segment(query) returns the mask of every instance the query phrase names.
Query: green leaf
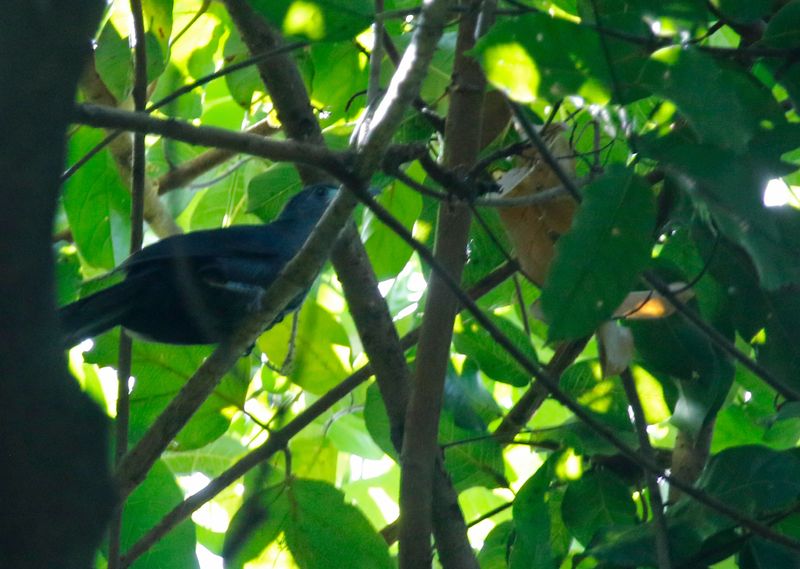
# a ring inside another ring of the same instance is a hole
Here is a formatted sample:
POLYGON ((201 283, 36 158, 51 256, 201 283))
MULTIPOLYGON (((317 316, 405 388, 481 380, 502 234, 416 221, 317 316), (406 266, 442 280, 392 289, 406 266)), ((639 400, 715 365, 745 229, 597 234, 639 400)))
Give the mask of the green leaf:
POLYGON ((479 376, 477 367, 472 360, 465 360, 461 374, 457 374, 452 365, 448 365, 448 371, 445 378, 444 397, 444 408, 451 412, 455 422, 458 427, 469 430, 486 432, 488 423, 502 416, 502 411, 489 390, 485 387, 479 376))
POLYGON ((369 0, 251 0, 252 7, 274 25, 281 29, 285 35, 303 37, 313 40, 323 40, 332 41, 350 39, 370 26, 374 15, 373 3, 369 0))
MULTIPOLYGON (((254 93, 265 89, 256 66, 252 65, 242 69, 225 75, 225 82, 232 97, 243 109, 249 109, 254 93)), ((223 52, 225 64, 229 66, 239 63, 251 57, 249 50, 242 40, 236 28, 230 28, 230 32, 224 44, 223 52)))
MULTIPOLYGON (((83 259, 96 268, 111 269, 128 256, 130 235, 130 196, 120 179, 109 152, 106 148, 92 158, 67 181, 63 195, 63 202, 75 243, 83 259)), ((69 139, 67 163, 75 163, 104 138, 103 131, 89 129, 84 127, 77 130, 69 139)))
POLYGON ((248 498, 230 522, 223 549, 226 568, 241 569, 249 561, 258 557, 263 550, 279 537, 289 518, 291 505, 287 488, 284 484, 279 484, 257 492, 248 498))
POLYGON ((597 23, 598 17, 603 28, 623 31, 643 38, 651 35, 653 26, 657 23, 660 29, 659 35, 677 35, 681 30, 696 35, 707 27, 707 23, 712 17, 702 2, 691 0, 661 0, 657 2, 650 0, 578 0, 579 15, 584 22, 597 23))
POLYGON ((800 367, 800 300, 797 293, 793 291, 770 293, 765 299, 767 307, 766 318, 766 325, 764 329, 764 338, 757 337, 755 343, 759 363, 765 366, 783 383, 796 389, 800 386, 800 379, 797 374, 800 367))
MULTIPOLYGON (((770 18, 761 40, 755 45, 783 49, 800 47, 800 1, 795 0, 787 3, 776 13, 770 18)), ((800 104, 800 61, 782 58, 765 60, 765 65, 770 69, 777 79, 786 89, 795 105, 800 104)))
POLYGON ((636 522, 636 506, 632 499, 631 490, 616 477, 604 471, 590 471, 582 476, 579 480, 571 482, 567 488, 562 505, 562 513, 564 522, 574 537, 583 544, 588 544, 596 532, 608 526, 633 526, 636 522))
POLYGON ((239 438, 229 432, 204 446, 192 450, 176 451, 168 450, 162 455, 162 459, 172 472, 179 475, 191 475, 199 472, 210 478, 217 477, 246 453, 247 449, 239 438))
POLYGON ((267 223, 275 219, 287 201, 303 187, 296 168, 292 164, 283 162, 271 165, 266 171, 251 178, 247 186, 247 211, 257 215, 267 223))
POLYGON ((541 296, 541 307, 550 325, 549 339, 554 340, 583 337, 592 333, 598 325, 609 318, 631 289, 638 275, 650 258, 651 242, 655 221, 655 208, 652 194, 648 185, 643 179, 622 168, 615 167, 609 169, 606 175, 586 187, 584 191, 584 200, 577 212, 570 231, 560 238, 556 246, 556 255, 541 296))
MULTIPOLYGON (((162 462, 158 461, 151 468, 144 482, 136 488, 126 501, 122 517, 121 548, 126 551, 169 512, 183 500, 183 494, 171 472, 162 462)), ((130 566, 134 569, 190 569, 199 567, 195 552, 196 542, 194 525, 190 520, 186 520, 160 539, 142 556, 130 566)))
POLYGON ((439 440, 441 444, 459 443, 448 447, 444 450, 445 465, 456 490, 461 491, 474 486, 482 486, 488 488, 504 487, 508 486, 508 482, 505 478, 505 469, 501 445, 491 437, 478 438, 485 434, 485 430, 476 431, 463 428, 457 425, 450 411, 444 410, 441 415, 439 430, 439 440))
POLYGON ((373 440, 367 431, 363 417, 352 413, 337 415, 327 428, 327 436, 336 446, 341 451, 372 460, 379 460, 384 456, 384 452, 373 440))
POLYGON ((328 483, 316 480, 294 479, 287 489, 290 507, 284 528, 286 543, 300 569, 338 569, 345 567, 356 569, 392 569, 396 566, 389 554, 386 543, 357 508, 345 502, 343 493, 328 483))
MULTIPOLYGON (((411 256, 413 250, 395 232, 388 228, 374 217, 368 210, 364 215, 364 220, 361 231, 367 253, 371 261, 377 278, 381 280, 397 276, 406 264, 411 256)), ((422 208, 422 200, 419 194, 401 183, 395 183, 389 188, 382 191, 376 200, 398 219, 407 229, 412 230, 422 208)))
POLYGON ((391 424, 381 395, 377 383, 373 383, 367 388, 364 412, 364 416, 366 428, 375 443, 388 455, 397 461, 398 459, 398 453, 392 442, 391 433, 391 424))
POLYGON ((57 253, 55 268, 56 274, 56 283, 57 287, 56 294, 57 303, 61 306, 77 300, 81 285, 80 262, 78 255, 74 251, 70 252, 62 248, 57 253))
MULTIPOLYGON (((145 342, 136 342, 133 349, 132 372, 135 381, 131 396, 130 438, 133 444, 137 441, 180 390, 213 349, 205 346, 174 346, 145 342)), ((245 357, 225 376, 213 393, 203 404, 177 436, 173 450, 189 450, 203 447, 224 434, 230 424, 230 415, 224 412, 231 407, 243 407, 249 379, 249 364, 245 357)), ((85 354, 85 361, 102 366, 117 366, 119 333, 115 331, 96 338, 94 348, 85 354)))
MULTIPOLYGON (((766 208, 763 203, 763 194, 766 178, 781 174, 775 168, 775 161, 783 150, 777 146, 767 153, 761 144, 763 137, 760 133, 753 141, 752 150, 745 155, 713 145, 701 144, 674 135, 658 139, 641 138, 639 147, 641 152, 659 161, 681 188, 697 202, 710 211, 720 231, 747 251, 755 265, 763 286, 769 290, 774 290, 795 282, 800 282, 800 245, 796 242, 800 233, 800 213, 790 208, 766 208)), ((799 133, 793 128, 776 128, 790 141, 800 141, 799 133)))
POLYGON ((774 126, 785 122, 781 108, 770 92, 752 77, 736 68, 722 65, 709 55, 694 49, 675 46, 660 50, 653 54, 640 80, 642 84, 658 95, 674 102, 702 143, 711 143, 722 148, 730 148, 737 152, 743 152, 765 123, 770 123, 774 126), (699 90, 695 88, 698 77, 703 77, 706 88, 699 90))
MULTIPOLYGON (((459 317, 457 321, 453 341, 455 347, 457 351, 472 358, 478 365, 482 372, 496 381, 520 387, 528 385, 531 378, 529 373, 500 345, 496 343, 486 331, 473 320, 459 317)), ((534 362, 538 361, 537 355, 533 347, 531 339, 527 334, 507 319, 493 315, 488 315, 493 323, 511 340, 513 344, 527 355, 534 362)))
POLYGON ((481 223, 473 222, 471 226, 468 247, 468 261, 464 269, 463 282, 466 286, 471 286, 507 260, 503 251, 509 252, 512 248, 497 211, 493 208, 485 208, 479 212, 489 231, 485 229, 481 223))
MULTIPOLYGON (((724 450, 712 458, 697 483, 698 487, 745 515, 757 518, 766 513, 777 511, 795 502, 800 494, 800 482, 796 474, 800 466, 800 457, 796 449, 779 452, 760 446, 742 446, 724 450)), ((711 535, 735 526, 736 522, 693 501, 686 501, 676 514, 679 518, 704 529, 705 535, 711 535)))
POLYGON ((786 547, 758 537, 752 537, 741 551, 739 569, 769 569, 781 567, 796 567, 800 566, 800 554, 786 547))
MULTIPOLYGON (((607 423, 617 428, 626 429, 630 427, 630 420, 628 412, 629 404, 620 378, 616 376, 604 378, 599 360, 585 360, 572 365, 562 374, 561 385, 567 394, 607 423)), ((639 396, 644 409, 647 422, 651 424, 666 420, 670 415, 661 384, 652 376, 639 367, 634 365, 632 372, 639 396)))
POLYGON ((345 41, 312 45, 310 49, 310 64, 313 69, 310 94, 316 105, 321 107, 325 115, 325 123, 330 124, 344 118, 354 118, 354 108, 347 109, 355 102, 361 102, 363 105, 354 105, 356 109, 363 106, 365 95, 354 101, 353 98, 367 89, 367 69, 366 60, 353 41, 345 41))
POLYGON ((679 315, 675 314, 668 318, 649 321, 630 322, 629 326, 634 334, 635 344, 643 366, 653 371, 667 374, 677 379, 680 394, 672 420, 675 425, 692 433, 698 432, 705 422, 713 418, 723 403, 733 381, 734 367, 728 358, 712 345, 705 335, 679 315))
POLYGON ((127 38, 123 38, 117 30, 112 20, 108 20, 104 26, 97 40, 97 46, 95 50, 95 69, 105 85, 118 102, 124 101, 130 94, 133 83, 133 60, 129 42, 127 38))
POLYGON ((513 517, 516 530, 516 537, 509 554, 509 569, 521 569, 535 567, 539 569, 553 569, 557 567, 551 546, 551 517, 546 498, 546 494, 554 469, 557 457, 552 455, 520 489, 515 498, 513 506, 513 517))
POLYGON ((525 16, 502 19, 479 41, 474 51, 479 56, 490 82, 504 90, 515 100, 530 102, 540 97, 555 101, 569 95, 578 95, 591 102, 605 103, 619 95, 625 102, 645 95, 636 82, 646 59, 646 52, 634 44, 607 36, 606 44, 610 53, 616 84, 612 79, 599 34, 588 27, 542 13, 534 13, 525 16), (615 86, 620 92, 615 94, 615 86))
MULTIPOLYGON (((341 324, 337 322, 333 315, 311 299, 304 303, 299 316, 299 323, 295 346, 296 354, 289 378, 298 385, 312 393, 320 395, 338 383, 348 373, 334 346, 349 346, 349 340, 341 324)), ((289 348, 291 332, 291 317, 287 317, 283 322, 275 326, 260 337, 257 342, 258 347, 269 356, 270 361, 280 365, 285 359, 289 348)))
POLYGON ((505 521, 495 526, 487 536, 478 556, 479 565, 481 569, 508 569, 507 557, 510 543, 512 541, 514 533, 514 524, 510 521, 505 521))
POLYGON ((715 0, 714 3, 722 14, 732 21, 741 24, 753 23, 760 19, 764 15, 768 14, 773 4, 772 0, 715 0))
MULTIPOLYGON (((631 527, 617 527, 613 526, 604 528, 598 533, 586 549, 586 554, 608 563, 613 567, 656 567, 658 563, 656 556, 655 530, 652 522, 631 527)), ((700 550, 702 542, 694 526, 684 521, 679 522, 668 518, 668 531, 669 549, 672 563, 679 564, 690 558, 700 550)))

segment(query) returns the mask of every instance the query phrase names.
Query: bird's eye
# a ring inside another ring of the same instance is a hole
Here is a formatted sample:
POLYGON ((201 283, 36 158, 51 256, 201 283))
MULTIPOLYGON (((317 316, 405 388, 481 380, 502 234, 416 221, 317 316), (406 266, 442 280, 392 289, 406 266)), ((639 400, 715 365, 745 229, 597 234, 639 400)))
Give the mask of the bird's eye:
POLYGON ((324 187, 318 187, 315 192, 317 196, 319 196, 321 197, 326 195, 327 193, 327 188, 323 186, 324 187))

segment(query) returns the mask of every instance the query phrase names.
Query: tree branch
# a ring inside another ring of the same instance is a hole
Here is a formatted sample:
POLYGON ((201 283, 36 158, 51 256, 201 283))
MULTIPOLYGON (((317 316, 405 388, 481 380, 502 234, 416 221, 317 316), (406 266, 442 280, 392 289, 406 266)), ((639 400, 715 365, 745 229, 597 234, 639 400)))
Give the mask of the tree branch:
MULTIPOLYGON (((430 567, 430 537, 432 528, 434 485, 437 460, 439 456, 438 431, 444 384, 454 320, 457 310, 457 299, 435 273, 428 284, 428 295, 417 354, 415 378, 406 416, 401 461, 399 566, 403 569, 430 567)), ((475 162, 480 151, 483 97, 485 80, 477 62, 464 54, 474 46, 478 15, 475 11, 463 15, 459 26, 449 111, 445 126, 444 163, 447 168, 468 170, 475 162)), ((441 203, 439 211, 435 257, 454 280, 458 282, 466 260, 466 248, 471 220, 470 209, 466 205, 441 203)), ((472 549, 466 551, 450 552, 460 554, 459 567, 478 567, 472 549)), ((464 534, 467 527, 460 515, 464 534)))
MULTIPOLYGON (((132 356, 133 342, 131 337, 123 330, 120 335, 119 342, 117 374, 117 392, 114 453, 115 465, 119 464, 129 447, 130 400, 129 380, 132 372, 132 356)), ((130 255, 142 249, 143 235, 145 191, 147 182, 145 173, 146 161, 145 135, 137 132, 133 137, 133 141, 130 166, 131 171, 130 184, 131 195, 130 230, 130 255)), ((147 103, 147 59, 142 4, 141 0, 130 0, 130 8, 133 20, 135 47, 133 98, 135 110, 140 113, 145 110, 147 103)), ((121 542, 124 509, 121 503, 111 524, 109 535, 108 564, 109 569, 116 569, 120 568, 121 542)), ((150 199, 161 205, 157 195, 150 187, 150 199)))
MULTIPOLYGON (((670 558, 668 529, 664 512, 664 507, 657 478, 652 472, 646 471, 645 476, 648 489, 655 530, 656 551, 658 564, 658 569, 671 569, 672 565, 670 558)), ((625 368, 620 375, 625 392, 632 411, 634 425, 640 445, 640 453, 649 460, 655 462, 655 458, 647 430, 647 424, 644 412, 630 368, 625 368)))
POLYGON ((195 126, 190 123, 174 119, 159 119, 144 113, 131 112, 94 105, 84 104, 76 106, 73 118, 76 122, 96 127, 120 129, 151 134, 157 134, 173 139, 201 146, 212 147, 257 156, 278 162, 285 161, 318 166, 340 180, 352 180, 346 165, 350 158, 351 154, 334 152, 318 145, 291 141, 274 141, 258 135, 205 126, 195 126))
POLYGON ((0 472, 0 542, 3 567, 42 569, 53 567, 81 569, 94 565, 96 551, 115 502, 108 469, 108 419, 67 372, 56 313, 53 251, 51 236, 58 193, 58 178, 65 156, 65 134, 80 74, 89 53, 91 37, 100 20, 105 2, 93 0, 81 2, 6 2, 0 24, 0 74, 9 83, 0 93, 0 192, 0 224, 2 231, 0 238, 0 372, 0 454, 5 462, 0 472))
MULTIPOLYGON (((181 164, 158 178, 154 183, 159 195, 184 187, 196 178, 222 164, 238 154, 234 151, 217 149, 211 149, 181 164)), ((243 131, 249 134, 264 136, 278 132, 279 129, 270 125, 268 119, 264 119, 243 131)))

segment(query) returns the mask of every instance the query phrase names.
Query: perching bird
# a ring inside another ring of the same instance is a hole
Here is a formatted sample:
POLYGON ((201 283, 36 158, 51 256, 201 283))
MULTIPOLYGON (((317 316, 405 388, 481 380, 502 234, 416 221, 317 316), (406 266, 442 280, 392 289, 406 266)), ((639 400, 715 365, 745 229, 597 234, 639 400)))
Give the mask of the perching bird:
MULTIPOLYGON (((127 275, 122 282, 63 307, 59 311, 65 346, 69 347, 121 324, 137 338, 171 344, 216 344, 237 329, 246 315, 257 309, 260 297, 276 278, 283 267, 300 249, 337 191, 335 186, 320 184, 307 187, 291 199, 274 223, 200 231, 168 237, 134 254, 117 269, 127 275)), ((294 299, 267 329, 281 320, 289 312, 299 307, 304 297, 305 292, 294 299)))

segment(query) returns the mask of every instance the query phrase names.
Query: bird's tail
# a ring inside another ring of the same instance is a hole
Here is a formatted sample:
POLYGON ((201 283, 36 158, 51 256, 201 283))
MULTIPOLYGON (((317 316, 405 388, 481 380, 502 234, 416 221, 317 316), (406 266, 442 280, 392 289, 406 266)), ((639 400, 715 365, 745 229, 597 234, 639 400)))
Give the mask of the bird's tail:
POLYGON ((136 281, 124 281, 60 308, 59 315, 63 337, 64 347, 71 347, 88 338, 94 337, 119 324, 130 309, 132 296, 136 293, 138 287, 136 281))

